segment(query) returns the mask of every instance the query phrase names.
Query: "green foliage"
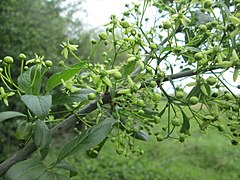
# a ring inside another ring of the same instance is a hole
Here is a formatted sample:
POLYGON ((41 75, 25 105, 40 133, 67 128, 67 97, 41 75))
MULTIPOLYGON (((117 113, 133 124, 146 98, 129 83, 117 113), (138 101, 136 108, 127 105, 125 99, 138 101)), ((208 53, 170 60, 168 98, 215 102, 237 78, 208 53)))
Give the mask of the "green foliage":
POLYGON ((77 10, 70 8, 67 9, 62 6, 63 0, 52 1, 44 0, 29 0, 25 1, 21 0, 20 1, 14 0, 6 0, 0 2, 0 13, 1 29, 0 33, 1 39, 1 43, 0 47, 1 57, 8 55, 16 57, 19 53, 24 52, 27 57, 31 57, 33 53, 44 54, 51 59, 55 59, 59 58, 59 45, 62 41, 68 37, 67 27, 72 26, 77 29, 81 28, 78 23, 79 28, 75 27, 75 22, 71 18, 72 14, 77 10))
MULTIPOLYGON (((17 180, 36 179, 44 180, 45 179, 67 180, 68 178, 60 174, 55 173, 48 171, 47 167, 44 166, 40 160, 34 159, 28 159, 17 164, 10 170, 8 172, 5 177, 6 179, 17 180)), ((71 169, 65 165, 65 166, 62 165, 61 167, 59 164, 59 168, 63 168, 71 171, 71 174, 75 174, 72 169, 71 169)))
MULTIPOLYGON (((144 155, 137 154, 130 156, 116 155, 114 150, 115 144, 109 141, 104 146, 97 159, 92 159, 82 153, 77 156, 69 156, 66 160, 74 166, 78 172, 78 175, 72 179, 104 179, 108 180, 115 179, 119 180, 136 179, 161 179, 165 180, 170 179, 192 179, 197 178, 214 180, 217 179, 223 180, 227 178, 232 179, 238 179, 239 166, 238 165, 239 149, 233 146, 230 146, 225 136, 213 128, 206 134, 200 132, 197 124, 193 123, 192 128, 196 135, 190 136, 184 143, 179 144, 178 140, 170 139, 172 140, 158 142, 153 135, 150 137, 150 141, 144 143, 142 142, 136 142, 139 147, 144 150, 144 155)), ((53 161, 57 156, 56 151, 60 148, 63 141, 69 141, 67 140, 73 136, 68 134, 64 138, 58 139, 55 145, 52 149, 45 163, 53 161)), ((157 126, 156 129, 161 128, 157 126)))
POLYGON ((1 112, 0 115, 0 122, 5 121, 5 120, 13 118, 14 117, 25 116, 27 116, 23 114, 18 112, 12 111, 3 111, 5 112, 1 112))
POLYGON ((35 144, 37 148, 41 149, 40 150, 48 148, 48 147, 52 140, 52 136, 50 131, 49 131, 48 127, 43 121, 39 120, 37 120, 36 125, 35 123, 33 138, 35 144))
POLYGON ((116 123, 116 120, 111 118, 108 118, 96 125, 86 130, 72 141, 64 146, 64 147, 60 153, 60 155, 59 155, 56 163, 58 163, 68 156, 72 155, 75 153, 88 150, 89 149, 94 147, 100 143, 106 138, 109 133, 111 129, 113 124, 116 123))
POLYGON ((31 112, 37 116, 39 118, 43 118, 47 116, 52 104, 52 99, 51 95, 40 96, 30 95, 24 95, 20 97, 22 98, 21 99, 31 112))
MULTIPOLYGON (((61 60, 62 71, 49 77, 47 81, 42 80, 49 69, 53 67, 53 63, 42 56, 35 54, 35 58, 25 61, 24 56, 20 55, 21 65, 17 80, 11 76, 12 68, 16 61, 10 56, 6 56, 2 62, 0 77, 4 86, 0 88, 0 99, 8 107, 8 98, 15 96, 20 96, 22 103, 26 108, 26 117, 20 120, 16 133, 20 139, 27 143, 26 148, 31 145, 30 139, 34 139, 34 144, 41 154, 41 160, 47 156, 51 141, 51 135, 55 137, 77 124, 84 124, 85 128, 83 132, 76 128, 78 135, 64 146, 58 157, 51 165, 46 167, 39 161, 27 161, 17 164, 10 169, 8 175, 15 177, 15 170, 19 171, 20 166, 30 167, 31 162, 35 168, 38 164, 43 172, 37 175, 45 178, 49 176, 63 178, 56 174, 53 169, 67 157, 76 153, 84 151, 92 158, 96 158, 108 139, 115 143, 116 154, 128 156, 135 154, 144 154, 143 150, 136 145, 136 139, 147 141, 150 135, 154 135, 159 143, 172 138, 182 143, 195 134, 191 125, 197 124, 199 130, 205 132, 212 127, 225 134, 234 146, 238 145, 240 132, 239 121, 239 95, 229 88, 228 82, 224 77, 224 73, 231 73, 234 81, 238 80, 238 71, 240 67, 239 50, 239 32, 240 16, 238 11, 229 11, 236 8, 237 3, 233 4, 217 5, 210 1, 174 1, 167 5, 161 1, 154 1, 144 0, 142 5, 138 4, 126 5, 127 11, 121 19, 113 15, 105 31, 98 34, 98 39, 92 41, 92 47, 87 58, 81 58, 76 54, 78 46, 67 41, 61 44, 63 49, 61 53, 65 59, 74 59, 78 63, 69 67, 61 60), (159 12, 164 12, 155 17, 151 28, 147 28, 146 24, 149 19, 144 19, 145 13, 149 7, 155 8, 159 12), (112 54, 103 51, 102 55, 106 60, 102 63, 94 63, 94 56, 102 45, 111 46, 112 54), (192 82, 185 85, 181 78, 192 76, 192 82), (122 54, 127 54, 126 60, 121 63, 117 63, 122 54), (172 88, 172 92, 163 85, 168 80, 172 88), (216 10, 231 12, 217 15, 216 10), (196 16, 200 10, 205 16, 196 16), (62 111, 57 110, 57 105, 61 105, 62 111), (187 86, 191 88, 190 92, 185 91, 187 86), (156 21, 159 19, 166 19, 166 21, 156 21), (177 83, 177 78, 182 84, 177 83), (179 32, 185 37, 179 36, 179 32), (130 13, 134 19, 130 18, 130 13)), ((35 170, 24 173, 23 177, 35 174, 35 170)), ((64 169, 72 171, 72 167, 60 165, 64 169)), ((74 170, 70 176, 76 175, 74 170)))
MULTIPOLYGON (((62 83, 62 81, 66 81, 70 79, 74 76, 79 73, 82 68, 84 67, 85 63, 81 62, 59 73, 54 74, 47 80, 46 85, 46 92, 48 92, 54 88, 62 83)), ((65 87, 70 89, 73 87, 69 86, 71 87, 65 87)))

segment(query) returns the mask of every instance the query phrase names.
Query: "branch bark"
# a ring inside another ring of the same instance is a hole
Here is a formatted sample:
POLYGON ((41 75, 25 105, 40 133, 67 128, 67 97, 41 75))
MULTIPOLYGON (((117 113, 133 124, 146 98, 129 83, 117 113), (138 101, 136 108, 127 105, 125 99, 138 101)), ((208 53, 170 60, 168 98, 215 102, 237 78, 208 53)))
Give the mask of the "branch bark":
MULTIPOLYGON (((0 164, 0 177, 4 175, 7 171, 10 168, 15 164, 26 159, 30 157, 31 154, 37 150, 33 141, 30 141, 26 146, 21 149, 20 149, 14 154, 10 157, 0 164)), ((51 131, 53 138, 59 135, 64 133, 67 130, 74 127, 76 122, 78 121, 78 119, 75 114, 73 114, 57 125, 52 128, 51 131)), ((181 72, 167 76, 163 79, 163 81, 167 81, 175 79, 182 78, 187 76, 191 76, 196 74, 196 70, 191 70, 187 71, 181 72)), ((97 109, 97 100, 91 102, 78 111, 77 114, 78 114, 83 117, 89 113, 97 109)), ((111 99, 109 94, 103 94, 102 97, 103 104, 111 103, 111 99)))

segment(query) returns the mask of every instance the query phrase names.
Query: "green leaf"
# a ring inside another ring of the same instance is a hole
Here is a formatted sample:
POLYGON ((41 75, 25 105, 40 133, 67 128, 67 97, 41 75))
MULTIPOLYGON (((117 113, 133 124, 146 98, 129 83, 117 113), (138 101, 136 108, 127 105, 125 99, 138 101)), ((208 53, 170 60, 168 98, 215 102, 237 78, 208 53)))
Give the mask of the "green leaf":
POLYGON ((94 158, 98 157, 99 153, 104 145, 108 138, 105 138, 104 140, 93 149, 91 147, 91 149, 86 151, 86 153, 90 158, 94 158))
POLYGON ((0 122, 4 122, 2 121, 15 117, 20 117, 18 116, 25 117, 26 117, 26 115, 19 112, 11 111, 3 111, 5 112, 0 112, 0 122))
POLYGON ((184 49, 187 50, 195 52, 200 52, 201 50, 200 49, 195 47, 188 46, 184 49))
POLYGON ((48 92, 54 88, 62 83, 61 79, 63 79, 65 81, 69 80, 71 78, 75 75, 80 72, 80 70, 84 67, 85 63, 83 62, 79 62, 81 63, 76 64, 69 68, 59 73, 56 73, 49 78, 46 83, 46 92, 48 92))
MULTIPOLYGON (((41 160, 45 159, 48 154, 49 150, 49 145, 48 147, 41 149, 40 150, 41 160)), ((51 138, 52 138, 52 137, 51 136, 51 138)))
POLYGON ((39 94, 41 87, 41 68, 38 68, 36 71, 36 65, 34 65, 18 77, 18 80, 17 78, 18 85, 21 90, 25 91, 26 94, 35 95, 39 95, 39 94), (33 83, 34 75, 35 76, 35 80, 33 83))
POLYGON ((14 180, 24 180, 37 179, 43 174, 47 171, 47 168, 43 165, 41 161, 37 159, 28 159, 24 161, 22 161, 16 164, 9 169, 6 174, 5 179, 14 180))
POLYGON ((79 173, 77 171, 73 166, 66 162, 62 162, 58 164, 54 167, 56 168, 65 169, 63 170, 68 170, 70 173, 70 178, 75 176, 79 173))
POLYGON ((166 104, 164 108, 163 108, 159 114, 159 117, 163 117, 162 116, 165 112, 166 108, 167 110, 168 104, 166 104))
MULTIPOLYGON (((223 10, 221 11, 225 13, 226 13, 228 17, 229 15, 230 17, 231 13, 227 5, 221 1, 217 1, 215 2, 217 6, 219 4, 225 9, 223 10)), ((228 0, 228 2, 229 2, 229 1, 228 0)))
POLYGON ((211 94, 211 89, 210 84, 209 86, 206 82, 204 85, 204 86, 206 90, 208 96, 212 95, 211 94))
POLYGON ((144 111, 146 115, 152 115, 150 116, 154 115, 158 115, 160 113, 157 111, 155 111, 151 109, 147 108, 143 108, 144 111))
POLYGON ((207 90, 204 84, 203 84, 201 85, 200 86, 201 91, 204 95, 208 95, 207 90))
POLYGON ((112 88, 112 83, 110 79, 106 76, 104 77, 102 78, 104 79, 102 79, 105 84, 111 88, 112 88))
POLYGON ((70 179, 60 174, 55 173, 48 171, 46 172, 42 175, 40 176, 38 180, 68 180, 70 179))
POLYGON ((80 90, 70 94, 69 95, 65 93, 63 94, 59 94, 53 95, 53 104, 56 105, 62 105, 75 102, 80 102, 84 101, 88 99, 88 94, 91 93, 97 93, 94 90, 90 89, 80 89, 80 90))
POLYGON ((237 80, 239 73, 239 69, 237 68, 235 68, 233 76, 233 81, 235 82, 237 80))
POLYGON ((133 134, 133 137, 140 140, 147 141, 149 140, 149 136, 145 131, 141 130, 140 129, 137 133, 133 134))
POLYGON ((164 47, 161 51, 161 54, 167 51, 171 51, 172 48, 171 47, 167 45, 168 46, 164 47))
POLYGON ((52 104, 52 96, 50 95, 42 96, 28 95, 24 95, 20 97, 22 98, 21 99, 24 103, 30 110, 33 113, 40 118, 47 116, 52 104))
POLYGON ((133 70, 136 64, 136 61, 132 61, 128 62, 125 66, 124 64, 123 67, 122 73, 124 77, 128 77, 126 76, 129 75, 133 72, 133 70))
POLYGON ((66 48, 64 48, 61 53, 64 57, 64 58, 68 59, 68 49, 66 48))
POLYGON ((35 144, 37 148, 41 149, 40 150, 48 148, 48 147, 52 140, 52 134, 51 134, 49 129, 47 125, 45 124, 46 123, 40 120, 37 120, 34 131, 33 138, 35 144))
POLYGON ((99 124, 93 126, 86 130, 72 141, 65 145, 60 154, 58 157, 57 162, 58 163, 64 159, 66 157, 78 152, 84 151, 94 147, 100 143, 104 140, 111 130, 113 124, 117 122, 115 119, 111 118, 107 118, 99 123, 99 124))
POLYGON ((187 95, 186 99, 188 100, 193 96, 199 97, 200 91, 200 87, 197 83, 197 85, 193 87, 189 94, 187 95))
POLYGON ((190 128, 189 118, 188 118, 184 112, 184 111, 181 110, 182 115, 183 119, 183 123, 181 129, 180 128, 180 133, 186 133, 190 128))
POLYGON ((29 139, 30 136, 32 132, 32 123, 25 120, 20 122, 19 121, 16 131, 16 138, 19 140, 25 140, 29 139))

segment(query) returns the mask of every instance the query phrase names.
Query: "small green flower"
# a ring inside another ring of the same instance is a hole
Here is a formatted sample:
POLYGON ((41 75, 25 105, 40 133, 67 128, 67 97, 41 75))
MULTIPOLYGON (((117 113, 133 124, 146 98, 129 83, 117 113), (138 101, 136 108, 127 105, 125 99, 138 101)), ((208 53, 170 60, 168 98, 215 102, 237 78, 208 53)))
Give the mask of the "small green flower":
POLYGON ((68 51, 73 51, 77 50, 78 46, 79 45, 73 45, 68 42, 70 41, 66 42, 63 42, 61 45, 62 48, 63 46, 63 49, 61 53, 67 60, 68 58, 68 51))
POLYGON ((41 64, 45 66, 46 66, 44 60, 45 56, 44 58, 44 54, 43 56, 38 56, 35 52, 34 56, 35 54, 35 58, 33 59, 28 60, 26 63, 26 65, 34 63, 32 64, 41 64))
POLYGON ((65 81, 62 79, 61 79, 63 86, 64 86, 63 91, 67 93, 68 95, 68 93, 72 93, 80 90, 80 88, 76 88, 74 85, 74 81, 70 79, 71 80, 65 81))
POLYGON ((8 102, 8 97, 12 96, 16 93, 13 92, 5 93, 5 91, 3 87, 0 87, 0 100, 3 100, 5 105, 8 106, 9 105, 8 102))

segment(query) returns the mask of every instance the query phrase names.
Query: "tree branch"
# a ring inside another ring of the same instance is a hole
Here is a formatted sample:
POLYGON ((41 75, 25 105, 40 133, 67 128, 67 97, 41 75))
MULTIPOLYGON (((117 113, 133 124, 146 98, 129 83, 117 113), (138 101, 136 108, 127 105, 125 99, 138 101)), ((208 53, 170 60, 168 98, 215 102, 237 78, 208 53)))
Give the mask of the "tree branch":
MULTIPOLYGON (((13 155, 0 164, 0 177, 4 175, 10 167, 11 167, 15 164, 28 158, 29 158, 30 155, 37 150, 37 149, 33 141, 30 141, 26 146, 21 149, 20 149, 13 155)), ((75 114, 73 114, 57 125, 52 128, 51 131, 53 138, 61 134, 62 134, 69 129, 75 126, 75 124, 78 120, 78 119, 75 114)), ((78 114, 83 117, 87 114, 97 109, 97 100, 91 102, 78 111, 77 114, 78 114)), ((110 101, 110 96, 107 94, 103 94, 102 96, 102 100, 104 104, 109 103, 110 101)))
MULTIPOLYGON (((0 164, 0 177, 4 175, 10 167, 11 167, 15 164, 28 158, 31 154, 37 150, 33 141, 30 141, 26 146, 19 150, 13 155, 0 164)), ((57 125, 52 128, 51 131, 53 138, 59 135, 64 133, 67 130, 75 126, 75 124, 78 120, 78 119, 75 114, 73 114, 57 125)), ((194 75, 198 72, 194 70, 190 70, 188 71, 180 72, 178 73, 166 76, 163 81, 167 81, 184 77, 194 75)), ((83 117, 89 113, 97 109, 97 100, 91 102, 85 106, 76 113, 83 117)), ((102 100, 104 105, 105 104, 112 102, 111 101, 110 95, 107 93, 102 95, 102 100)), ((158 83, 162 80, 158 79, 157 81, 158 83)))

